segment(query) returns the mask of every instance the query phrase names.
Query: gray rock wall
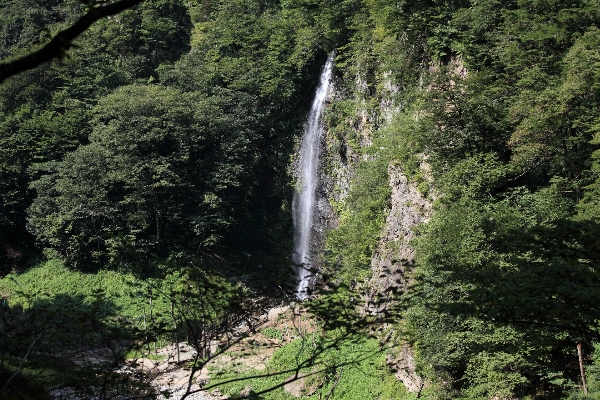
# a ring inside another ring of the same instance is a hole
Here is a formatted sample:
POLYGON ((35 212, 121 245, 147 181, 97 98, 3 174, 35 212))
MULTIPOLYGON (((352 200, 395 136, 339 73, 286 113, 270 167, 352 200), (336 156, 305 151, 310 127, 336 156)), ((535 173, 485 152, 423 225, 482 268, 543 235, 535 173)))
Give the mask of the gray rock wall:
MULTIPOLYGON (((431 202, 421 193, 417 189, 416 185, 408 180, 399 167, 390 164, 388 168, 391 190, 391 207, 381 234, 377 249, 372 259, 372 277, 367 285, 365 299, 365 312, 375 315, 384 313, 388 307, 393 307, 398 294, 405 291, 408 283, 407 273, 414 261, 415 251, 410 242, 415 236, 414 228, 420 224, 428 221, 431 210, 431 202)), ((387 364, 410 392, 417 393, 422 390, 424 383, 417 373, 412 348, 400 339, 390 347, 390 352, 387 357, 387 364)), ((393 326, 387 328, 393 330, 393 326)))
MULTIPOLYGON (((392 162, 388 168, 391 191, 390 208, 375 252, 371 261, 372 274, 364 288, 365 312, 374 315, 380 314, 395 301, 394 295, 405 290, 407 283, 407 270, 413 261, 416 253, 409 243, 415 234, 413 229, 420 224, 427 221, 431 210, 431 202, 423 194, 419 192, 415 183, 409 181, 400 168, 392 162)), ((345 138, 328 130, 323 140, 321 183, 319 190, 319 205, 315 244, 322 248, 326 231, 337 226, 338 213, 343 210, 343 203, 350 189, 356 166, 363 156, 347 142, 345 138)), ((356 109, 354 115, 343 121, 348 132, 352 132, 360 147, 369 147, 372 143, 372 136, 377 130, 386 126, 402 108, 394 98, 399 89, 393 82, 385 81, 378 85, 383 88, 376 102, 368 101, 372 94, 359 73, 355 81, 355 87, 345 91, 335 84, 330 97, 330 102, 353 98, 356 109), (369 104, 377 104, 377 109, 370 108, 369 104)), ((423 382, 416 372, 412 350, 409 345, 401 341, 392 346, 387 361, 397 378, 402 381, 409 391, 417 393, 423 388, 423 382)), ((396 337, 391 326, 383 327, 388 333, 386 339, 396 337)), ((385 80, 389 75, 383 74, 385 80)))

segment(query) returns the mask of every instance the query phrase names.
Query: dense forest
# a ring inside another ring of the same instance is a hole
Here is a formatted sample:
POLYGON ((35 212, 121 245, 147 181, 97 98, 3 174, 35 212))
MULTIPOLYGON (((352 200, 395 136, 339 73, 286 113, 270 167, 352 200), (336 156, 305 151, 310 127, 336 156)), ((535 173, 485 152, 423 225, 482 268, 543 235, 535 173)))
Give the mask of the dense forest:
MULTIPOLYGON (((46 398, 55 387, 77 387, 100 398, 161 395, 141 374, 124 380, 117 367, 131 356, 172 343, 187 342, 198 354, 188 368, 201 370, 211 358, 211 340, 250 329, 258 310, 295 300, 291 274, 293 162, 320 71, 329 53, 335 52, 334 85, 325 114, 323 175, 329 178, 332 227, 322 240, 316 295, 303 304, 318 327, 281 347, 267 366, 267 374, 224 368, 207 382, 234 397, 296 399, 282 384, 295 368, 295 380, 315 375, 303 397, 317 399, 600 399, 600 258, 600 123, 600 2, 593 0, 430 0, 143 0, 139 5, 95 23, 56 59, 0 83, 0 398, 46 398), (414 250, 414 258, 393 260, 402 275, 400 285, 384 295, 385 306, 373 314, 363 304, 373 281, 373 261, 382 246, 400 247, 383 234, 393 206, 392 171, 398 171, 429 207, 403 244, 414 250), (385 360, 408 348, 422 386, 405 389, 385 360), (114 357, 108 365, 79 369, 67 360, 80 350, 109 347, 114 357)), ((0 62, 12 61, 39 48, 96 4, 69 0, 18 0, 0 2, 0 62)), ((281 328, 264 328, 263 335, 283 339, 281 328)))

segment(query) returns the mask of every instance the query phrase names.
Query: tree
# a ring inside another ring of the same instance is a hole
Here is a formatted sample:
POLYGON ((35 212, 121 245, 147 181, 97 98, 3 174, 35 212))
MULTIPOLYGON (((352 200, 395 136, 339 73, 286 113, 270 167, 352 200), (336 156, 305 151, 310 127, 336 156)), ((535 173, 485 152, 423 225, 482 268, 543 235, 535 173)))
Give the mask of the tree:
POLYGON ((95 22, 102 18, 117 14, 141 2, 143 0, 121 0, 115 3, 99 6, 92 6, 87 13, 78 19, 72 26, 65 30, 60 32, 48 43, 40 49, 28 55, 9 62, 0 63, 0 84, 8 78, 16 74, 36 67, 54 58, 60 58, 64 56, 65 51, 69 49, 73 40, 75 39, 91 26, 95 22))

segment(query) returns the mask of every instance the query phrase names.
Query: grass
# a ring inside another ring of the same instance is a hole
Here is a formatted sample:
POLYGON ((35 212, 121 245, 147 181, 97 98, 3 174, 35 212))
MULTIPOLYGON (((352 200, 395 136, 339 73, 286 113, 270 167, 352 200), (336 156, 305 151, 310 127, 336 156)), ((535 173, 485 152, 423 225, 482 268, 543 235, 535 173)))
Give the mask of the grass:
POLYGON ((275 339, 282 340, 283 338, 283 333, 279 329, 271 327, 267 327, 261 331, 262 334, 271 339, 275 339))
MULTIPOLYGON (((19 305, 25 308, 31 307, 38 298, 76 298, 83 299, 83 304, 92 304, 100 293, 113 304, 115 310, 118 310, 120 314, 132 317, 138 316, 141 310, 135 295, 131 290, 132 283, 141 283, 133 275, 112 271, 100 271, 96 274, 88 274, 71 270, 63 265, 60 261, 52 260, 32 268, 21 274, 10 274, 0 280, 0 298, 7 299, 11 306, 19 305)), ((58 308, 65 304, 56 304, 58 308)))
POLYGON ((59 312, 64 309, 75 307, 82 309, 88 308, 97 315, 117 316, 139 327, 153 322, 171 324, 172 320, 170 315, 171 307, 169 294, 178 283, 179 275, 171 274, 159 279, 141 279, 133 274, 110 270, 101 270, 96 273, 85 273, 67 268, 61 261, 51 260, 18 274, 10 274, 0 280, 0 307, 5 299, 10 307, 18 306, 26 309, 43 300, 50 304, 51 309, 59 312), (103 304, 104 310, 97 309, 99 303, 103 304), (150 292, 152 296, 152 308, 150 308, 150 292))
POLYGON ((254 370, 243 372, 231 366, 211 371, 211 385, 216 384, 222 393, 235 397, 248 386, 252 386, 254 393, 265 392, 260 397, 269 400, 291 400, 296 398, 279 386, 298 372, 299 376, 306 376, 298 384, 304 391, 306 400, 324 398, 331 392, 330 399, 351 400, 376 399, 387 400, 408 400, 414 398, 388 370, 385 364, 385 357, 376 340, 366 338, 358 334, 344 336, 334 332, 328 332, 326 336, 322 335, 314 339, 306 337, 298 339, 284 346, 276 352, 268 364, 266 370, 260 371, 254 370))

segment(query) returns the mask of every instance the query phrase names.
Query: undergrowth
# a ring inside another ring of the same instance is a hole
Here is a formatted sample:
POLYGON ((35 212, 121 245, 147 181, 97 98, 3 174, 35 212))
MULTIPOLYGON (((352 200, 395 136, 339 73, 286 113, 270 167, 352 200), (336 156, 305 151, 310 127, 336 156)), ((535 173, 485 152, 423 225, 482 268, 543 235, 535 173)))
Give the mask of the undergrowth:
MULTIPOLYGON (((67 268, 61 261, 52 260, 32 268, 21 274, 11 274, 0 280, 0 298, 12 307, 19 306, 25 309, 31 306, 42 297, 50 300, 50 307, 58 311, 70 306, 71 299, 78 299, 78 306, 92 305, 100 294, 106 301, 106 306, 112 308, 106 312, 113 312, 134 319, 139 319, 144 313, 145 302, 140 301, 141 292, 134 290, 145 282, 131 274, 108 270, 102 270, 94 274, 85 273, 67 268)), ((167 303, 158 299, 152 305, 157 310, 167 310, 167 303)))
POLYGON ((366 338, 360 334, 343 335, 339 332, 327 332, 322 335, 307 335, 284 346, 276 352, 264 371, 253 370, 242 372, 233 366, 227 366, 212 371, 211 385, 216 384, 220 391, 235 398, 250 386, 254 394, 268 400, 291 400, 296 398, 282 387, 296 386, 296 393, 307 399, 321 399, 326 398, 343 400, 384 399, 406 400, 414 398, 394 376, 390 373, 385 364, 385 357, 376 340, 366 338))

